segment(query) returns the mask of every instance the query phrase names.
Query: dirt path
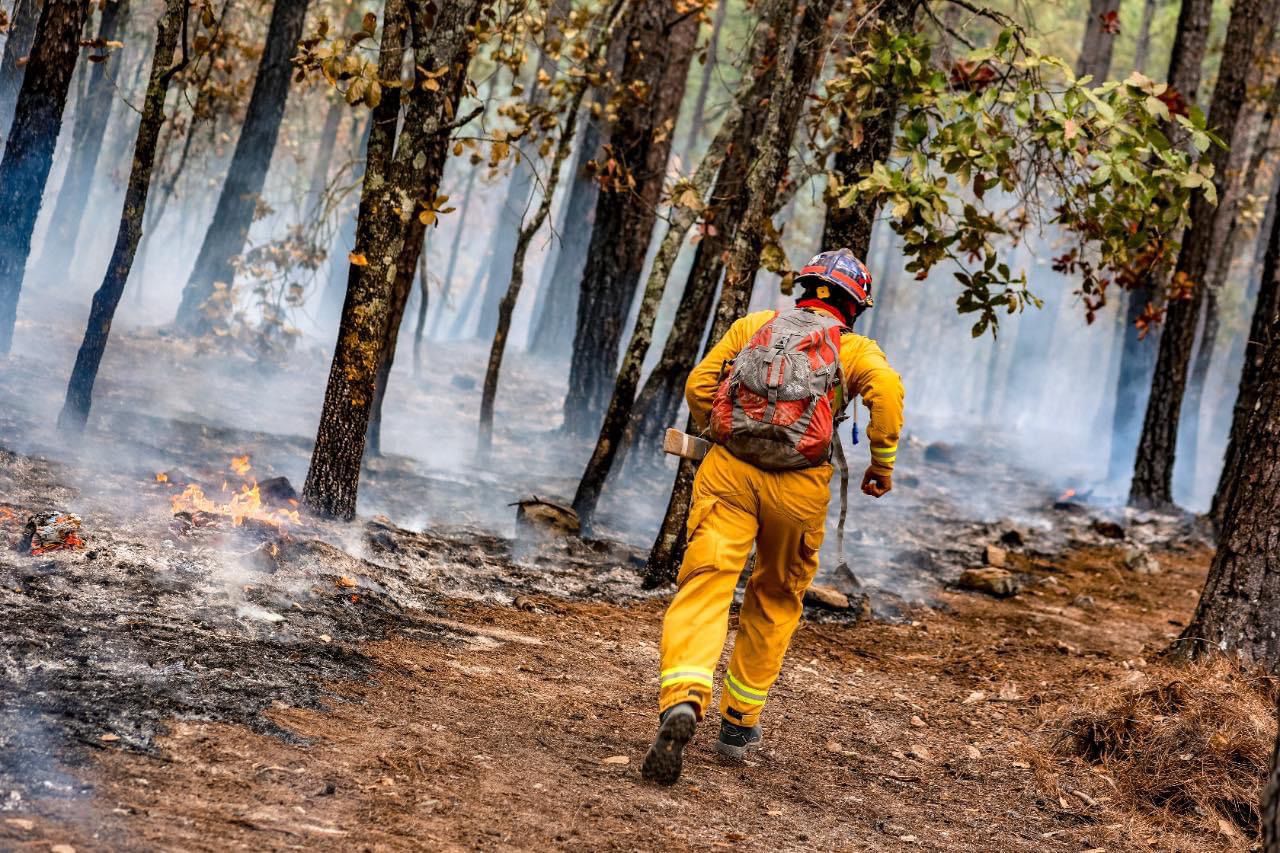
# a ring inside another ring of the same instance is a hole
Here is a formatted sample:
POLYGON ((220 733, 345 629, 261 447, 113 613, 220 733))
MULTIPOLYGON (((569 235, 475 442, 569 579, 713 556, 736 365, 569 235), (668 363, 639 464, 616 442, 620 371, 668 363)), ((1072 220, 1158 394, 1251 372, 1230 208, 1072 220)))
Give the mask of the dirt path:
POLYGON ((154 756, 105 747, 78 773, 89 786, 83 795, 38 800, 30 825, 0 820, 0 849, 45 850, 60 842, 84 849, 524 849, 623 850, 729 848, 764 850, 1146 850, 1247 849, 1240 837, 1208 834, 1133 811, 1112 798, 1107 780, 1081 762, 1052 754, 1058 723, 1100 688, 1151 677, 1146 660, 1189 615, 1208 555, 1166 555, 1163 575, 1135 575, 1108 549, 1076 551, 1060 566, 1022 564, 1036 580, 1013 601, 949 593, 939 609, 919 612, 912 623, 803 624, 766 714, 766 748, 744 768, 721 763, 712 750, 715 721, 704 723, 687 759, 685 779, 669 791, 642 783, 637 768, 652 732, 660 601, 623 606, 538 597, 509 608, 453 602, 428 630, 390 638, 367 648, 379 669, 364 683, 336 686, 343 699, 322 712, 278 707, 271 718, 297 738, 291 743, 232 725, 176 721, 154 756))

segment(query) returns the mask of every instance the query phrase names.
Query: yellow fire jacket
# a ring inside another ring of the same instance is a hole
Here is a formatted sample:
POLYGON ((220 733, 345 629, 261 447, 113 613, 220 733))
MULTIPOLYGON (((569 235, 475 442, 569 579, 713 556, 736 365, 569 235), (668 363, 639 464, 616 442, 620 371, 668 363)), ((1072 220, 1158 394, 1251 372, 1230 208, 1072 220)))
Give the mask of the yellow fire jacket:
MULTIPOLYGON (((875 341, 855 333, 846 333, 841 340, 841 362, 847 386, 845 400, 859 395, 870 412, 870 422, 866 430, 873 466, 890 473, 895 462, 903 419, 905 391, 900 376, 890 366, 885 355, 875 341)), ((734 359, 761 327, 775 316, 775 311, 762 311, 749 314, 735 322, 725 335, 693 370, 687 379, 685 393, 695 423, 701 431, 706 428, 713 399, 718 387, 723 366, 734 359)))

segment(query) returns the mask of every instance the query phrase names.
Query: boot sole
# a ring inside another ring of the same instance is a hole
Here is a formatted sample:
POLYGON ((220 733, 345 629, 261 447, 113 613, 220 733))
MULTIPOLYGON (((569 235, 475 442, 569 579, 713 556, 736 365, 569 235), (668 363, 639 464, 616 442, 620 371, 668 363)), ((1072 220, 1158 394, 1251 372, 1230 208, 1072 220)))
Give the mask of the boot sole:
POLYGON ((646 755, 642 767, 642 774, 644 778, 664 786, 673 785, 679 778, 682 771, 682 755, 684 749, 693 737, 696 727, 696 719, 690 714, 671 715, 660 727, 654 743, 646 755))
POLYGON ((754 741, 744 746, 731 745, 718 740, 716 744, 716 749, 719 754, 729 759, 736 761, 743 761, 749 751, 760 746, 761 740, 754 741))

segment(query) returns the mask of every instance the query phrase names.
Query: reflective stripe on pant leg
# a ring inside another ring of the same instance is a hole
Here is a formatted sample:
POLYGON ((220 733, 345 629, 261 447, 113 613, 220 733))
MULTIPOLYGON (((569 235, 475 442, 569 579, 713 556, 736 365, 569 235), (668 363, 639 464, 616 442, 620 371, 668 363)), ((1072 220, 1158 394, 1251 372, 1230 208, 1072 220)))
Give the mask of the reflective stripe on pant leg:
POLYGON ((768 689, 751 687, 744 683, 741 678, 735 676, 731 670, 726 670, 724 682, 725 688, 733 697, 735 704, 750 705, 763 705, 767 699, 768 689))

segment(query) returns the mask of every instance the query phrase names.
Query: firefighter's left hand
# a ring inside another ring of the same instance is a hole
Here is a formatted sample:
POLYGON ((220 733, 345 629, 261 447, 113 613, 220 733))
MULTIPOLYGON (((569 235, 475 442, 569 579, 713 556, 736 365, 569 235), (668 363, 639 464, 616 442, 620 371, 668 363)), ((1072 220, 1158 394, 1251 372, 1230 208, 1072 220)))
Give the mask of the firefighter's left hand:
POLYGON ((867 468, 862 479, 861 489, 863 493, 875 498, 881 497, 892 490, 892 476, 891 472, 873 465, 867 468))

